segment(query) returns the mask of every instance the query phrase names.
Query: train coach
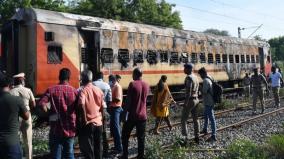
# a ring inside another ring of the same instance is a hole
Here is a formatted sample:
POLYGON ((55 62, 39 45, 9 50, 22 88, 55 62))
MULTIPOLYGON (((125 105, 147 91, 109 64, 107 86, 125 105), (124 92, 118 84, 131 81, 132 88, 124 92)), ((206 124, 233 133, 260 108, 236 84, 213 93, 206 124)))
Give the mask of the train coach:
POLYGON ((184 83, 183 64, 189 62, 194 63, 194 70, 197 71, 200 67, 205 67, 214 79, 228 85, 238 83, 246 72, 250 72, 253 67, 261 68, 265 74, 269 73, 271 66, 271 61, 268 43, 249 39, 244 39, 214 35, 197 32, 134 23, 123 21, 64 13, 30 8, 32 9, 20 9, 2 29, 2 51, 1 58, 2 68, 10 75, 25 71, 27 83, 34 91, 38 95, 42 94, 48 87, 58 82, 58 72, 61 68, 66 67, 70 68, 72 72, 70 83, 75 87, 79 87, 79 78, 80 72, 88 68, 94 72, 101 71, 106 75, 113 74, 119 74, 122 76, 121 85, 125 90, 132 79, 131 73, 134 67, 141 67, 145 73, 143 77, 152 87, 156 84, 160 76, 164 74, 168 76, 168 83, 172 86, 179 86, 184 83))

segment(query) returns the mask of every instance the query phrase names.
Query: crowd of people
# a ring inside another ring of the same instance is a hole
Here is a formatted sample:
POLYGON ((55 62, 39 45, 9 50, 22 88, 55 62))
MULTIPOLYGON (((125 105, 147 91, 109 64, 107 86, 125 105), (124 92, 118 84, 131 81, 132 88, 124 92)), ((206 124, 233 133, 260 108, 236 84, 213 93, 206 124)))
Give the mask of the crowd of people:
MULTIPOLYGON (((78 141, 80 150, 86 159, 100 159, 107 156, 111 153, 122 159, 128 158, 128 151, 129 139, 132 131, 135 126, 138 145, 138 159, 145 158, 144 154, 145 144, 145 134, 147 118, 147 111, 146 109, 147 97, 150 92, 150 88, 148 84, 142 80, 143 73, 140 68, 135 68, 132 73, 133 81, 128 85, 126 101, 123 101, 123 89, 119 83, 122 78, 118 75, 109 75, 108 83, 104 81, 103 73, 99 72, 94 75, 91 71, 86 70, 81 73, 81 88, 73 88, 69 83, 71 73, 68 68, 62 68, 59 73, 59 83, 53 86, 49 87, 40 99, 37 104, 31 90, 25 87, 25 74, 23 73, 13 76, 14 82, 8 77, 4 75, 0 78, 0 158, 14 159, 18 159, 22 158, 22 150, 18 134, 19 129, 22 135, 25 158, 32 159, 32 120, 30 110, 35 109, 36 105, 43 111, 48 113, 50 129, 49 136, 49 143, 50 157, 56 159, 66 158, 70 159, 74 158, 74 145, 75 137, 78 136, 78 141), (113 138, 114 144, 114 148, 109 148, 107 140, 107 128, 108 118, 109 120, 110 133, 113 138)), ((205 68, 198 69, 198 73, 203 81, 201 88, 198 76, 194 74, 192 64, 189 63, 184 65, 184 72, 186 76, 184 85, 185 89, 185 99, 181 116, 181 130, 185 141, 188 141, 189 132, 187 126, 187 121, 190 114, 193 120, 195 142, 199 145, 199 134, 208 134, 208 124, 210 120, 211 134, 207 141, 216 142, 216 123, 214 115, 214 108, 215 102, 213 98, 213 78, 208 75, 205 68), (198 109, 200 94, 203 98, 204 112, 204 125, 201 131, 199 130, 198 109)), ((169 117, 171 104, 176 104, 167 85, 167 76, 162 75, 153 92, 153 97, 151 105, 151 113, 156 119, 154 130, 154 134, 160 134, 159 129, 162 121, 166 121, 170 131, 172 127, 169 117)), ((251 89, 253 93, 253 113, 256 114, 256 99, 260 98, 263 114, 264 110, 264 103, 263 98, 264 86, 268 91, 268 85, 265 77, 257 71, 259 70, 254 68, 254 74, 250 78, 247 73, 244 79, 244 86, 248 97, 251 89)), ((272 72, 268 80, 272 82, 272 90, 274 95, 276 108, 280 106, 279 95, 279 88, 283 82, 281 74, 277 71, 275 67, 272 67, 272 72)))

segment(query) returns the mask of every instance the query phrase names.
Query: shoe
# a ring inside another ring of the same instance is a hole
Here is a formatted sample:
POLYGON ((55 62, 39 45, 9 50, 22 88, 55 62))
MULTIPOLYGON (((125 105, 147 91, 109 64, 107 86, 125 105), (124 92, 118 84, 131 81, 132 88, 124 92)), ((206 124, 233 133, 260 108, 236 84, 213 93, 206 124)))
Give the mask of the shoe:
POLYGON ((194 140, 196 144, 199 144, 199 138, 197 137, 195 137, 194 140))
POLYGON ((207 142, 216 142, 217 141, 216 136, 212 136, 205 141, 207 142))
POLYGON ((254 112, 253 110, 252 115, 256 115, 257 114, 255 110, 254 112))
POLYGON ((203 130, 199 133, 202 134, 207 135, 208 134, 207 130, 203 130))

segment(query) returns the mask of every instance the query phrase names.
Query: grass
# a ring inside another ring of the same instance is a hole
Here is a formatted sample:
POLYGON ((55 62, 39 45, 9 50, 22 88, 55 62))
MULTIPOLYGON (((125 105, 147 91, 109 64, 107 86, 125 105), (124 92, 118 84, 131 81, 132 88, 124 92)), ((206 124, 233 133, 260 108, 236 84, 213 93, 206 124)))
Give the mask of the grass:
POLYGON ((47 153, 49 152, 48 141, 46 140, 37 139, 33 139, 33 153, 36 154, 42 154, 47 153))
MULTIPOLYGON (((255 143, 252 141, 245 139, 240 139, 233 142, 228 148, 225 154, 224 154, 217 158, 218 159, 228 159, 226 158, 235 159, 283 159, 284 157, 284 133, 283 131, 278 133, 280 133, 281 134, 276 134, 271 136, 267 138, 265 143, 260 145, 255 143)), ((283 129, 284 127, 284 122, 282 125, 283 129)))

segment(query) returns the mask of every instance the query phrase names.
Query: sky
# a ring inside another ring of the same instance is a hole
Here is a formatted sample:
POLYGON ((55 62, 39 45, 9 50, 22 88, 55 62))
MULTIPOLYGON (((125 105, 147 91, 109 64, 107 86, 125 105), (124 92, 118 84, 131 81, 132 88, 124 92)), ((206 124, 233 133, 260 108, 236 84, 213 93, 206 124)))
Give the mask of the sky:
POLYGON ((251 38, 256 35, 258 35, 267 40, 275 37, 284 36, 284 0, 165 0, 168 2, 177 5, 173 10, 179 11, 183 23, 183 29, 188 30, 199 31, 203 31, 207 29, 211 28, 228 31, 231 36, 238 37, 238 27, 245 28, 244 30, 241 30, 241 34, 242 38, 251 38), (259 25, 261 27, 257 30, 256 30, 259 25), (257 31, 254 33, 252 32, 257 31))

